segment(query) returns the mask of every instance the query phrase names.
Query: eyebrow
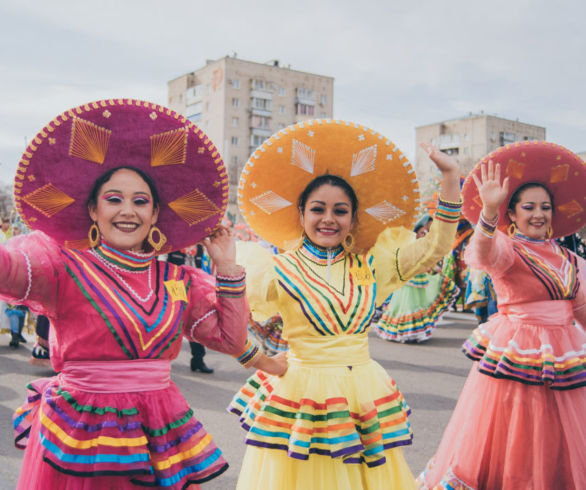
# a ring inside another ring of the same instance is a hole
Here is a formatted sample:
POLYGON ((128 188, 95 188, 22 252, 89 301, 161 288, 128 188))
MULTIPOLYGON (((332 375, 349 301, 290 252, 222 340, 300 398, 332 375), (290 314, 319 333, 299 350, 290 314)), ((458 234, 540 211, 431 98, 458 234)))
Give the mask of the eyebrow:
MULTIPOLYGON (((326 204, 324 201, 314 200, 315 201, 311 201, 310 204, 320 204, 324 205, 326 204)), ((346 206, 350 206, 350 204, 346 202, 338 202, 333 205, 335 206, 342 205, 346 206)))

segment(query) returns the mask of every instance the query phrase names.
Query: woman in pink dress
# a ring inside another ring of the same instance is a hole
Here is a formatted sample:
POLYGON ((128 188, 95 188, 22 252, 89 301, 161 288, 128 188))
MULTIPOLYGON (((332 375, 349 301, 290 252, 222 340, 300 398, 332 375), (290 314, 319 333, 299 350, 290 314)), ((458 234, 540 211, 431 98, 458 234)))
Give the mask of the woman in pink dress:
POLYGON ((32 381, 27 402, 14 416, 17 447, 26 448, 18 489, 116 489, 150 487, 170 489, 199 488, 198 484, 216 477, 228 467, 224 458, 170 377, 170 362, 180 353, 182 336, 249 362, 256 352, 245 339, 249 311, 244 294, 244 270, 235 263, 235 245, 231 232, 218 226, 227 202, 227 176, 220 157, 208 138, 185 118, 155 104, 131 100, 94 102, 61 114, 41 131, 24 153, 16 177, 16 203, 23 220, 38 231, 0 247, 0 295, 7 301, 23 304, 48 317, 51 323, 51 361, 58 376, 32 381), (218 269, 216 279, 197 269, 157 261, 156 254, 190 245, 208 235, 204 242, 218 269))
POLYGON ((586 334, 583 328, 586 318, 586 302, 577 257, 558 245, 552 238, 569 235, 584 224, 586 167, 579 157, 562 147, 544 142, 527 142, 502 148, 487 157, 473 170, 464 187, 464 209, 468 219, 479 223, 466 251, 466 261, 472 267, 486 270, 493 279, 498 299, 498 313, 475 330, 463 347, 465 354, 475 361, 437 451, 418 480, 420 489, 431 489, 576 490, 586 488, 586 334), (508 227, 509 236, 496 229, 508 227), (507 176, 501 184, 501 166, 507 176))

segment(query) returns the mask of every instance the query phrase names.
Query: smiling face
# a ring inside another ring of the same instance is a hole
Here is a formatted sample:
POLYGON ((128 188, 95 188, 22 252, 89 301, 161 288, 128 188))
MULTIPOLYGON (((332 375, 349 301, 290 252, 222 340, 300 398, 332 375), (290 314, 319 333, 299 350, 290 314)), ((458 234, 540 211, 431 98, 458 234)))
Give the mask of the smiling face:
POLYGON ((314 244, 326 248, 333 248, 338 246, 351 230, 353 222, 352 213, 352 205, 349 197, 341 187, 324 184, 313 191, 308 197, 301 218, 301 223, 307 236, 314 244))
POLYGON ((509 217, 511 221, 515 223, 520 232, 527 237, 535 239, 546 239, 548 230, 551 225, 553 212, 551 200, 546 190, 541 187, 533 187, 525 190, 521 193, 519 201, 515 206, 514 212, 509 210, 509 217))
POLYGON ((122 250, 140 251, 151 227, 156 223, 158 216, 158 208, 154 208, 152 195, 149 186, 137 173, 127 169, 120 169, 113 174, 108 181, 104 183, 98 191, 96 205, 88 207, 91 219, 96 222, 101 234, 105 241, 115 248, 122 250))

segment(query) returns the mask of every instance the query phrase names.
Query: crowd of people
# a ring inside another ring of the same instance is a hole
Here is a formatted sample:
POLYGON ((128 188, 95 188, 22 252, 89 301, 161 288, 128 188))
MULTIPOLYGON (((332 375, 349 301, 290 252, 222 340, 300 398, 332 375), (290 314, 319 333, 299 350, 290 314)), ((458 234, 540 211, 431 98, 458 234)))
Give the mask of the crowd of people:
POLYGON ((530 141, 506 146, 486 156, 461 183, 458 161, 428 144, 422 145, 442 176, 436 204, 431 214, 418 217, 419 193, 411 166, 393 142, 362 125, 327 120, 299 123, 272 136, 249 158, 238 188, 239 207, 247 229, 222 225, 228 199, 228 178, 219 153, 203 131, 175 112, 148 102, 125 99, 93 102, 61 114, 43 129, 23 154, 15 180, 16 209, 30 232, 13 238, 3 220, 0 249, 0 296, 10 319, 11 348, 27 340, 21 331, 26 313, 37 315, 37 336, 32 358, 49 363, 57 375, 30 382, 26 402, 14 413, 15 445, 25 450, 18 489, 197 488, 226 471, 227 462, 169 375, 185 337, 192 352, 191 371, 212 374, 204 359, 206 347, 231 355, 254 372, 228 405, 244 430, 246 449, 236 488, 241 490, 275 488, 282 490, 478 489, 586 489, 586 293, 586 261, 556 241, 572 235, 584 226, 586 165, 576 154, 551 143, 530 141), (479 325, 461 347, 473 365, 437 451, 417 479, 405 461, 403 448, 414 443, 408 401, 388 372, 369 356, 369 329, 388 341, 428 342, 441 315, 457 300, 477 310, 479 325))

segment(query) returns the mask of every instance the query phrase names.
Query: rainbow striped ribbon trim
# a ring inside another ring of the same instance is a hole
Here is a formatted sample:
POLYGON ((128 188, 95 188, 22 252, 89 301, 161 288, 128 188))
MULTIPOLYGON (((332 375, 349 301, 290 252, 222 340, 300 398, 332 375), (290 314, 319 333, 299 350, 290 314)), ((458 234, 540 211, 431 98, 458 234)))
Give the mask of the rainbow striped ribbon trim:
POLYGON ((245 272, 238 276, 224 276, 216 275, 216 291, 217 295, 222 297, 239 298, 243 297, 245 294, 245 272))
POLYGON ((434 218, 438 219, 442 221, 450 223, 454 223, 458 222, 461 213, 462 201, 456 203, 447 201, 445 201, 440 198, 437 205, 436 212, 434 218))
POLYGON ((243 349, 240 354, 235 359, 240 363, 246 368, 250 366, 260 353, 259 349, 257 345, 253 343, 250 339, 247 338, 245 345, 243 349))

